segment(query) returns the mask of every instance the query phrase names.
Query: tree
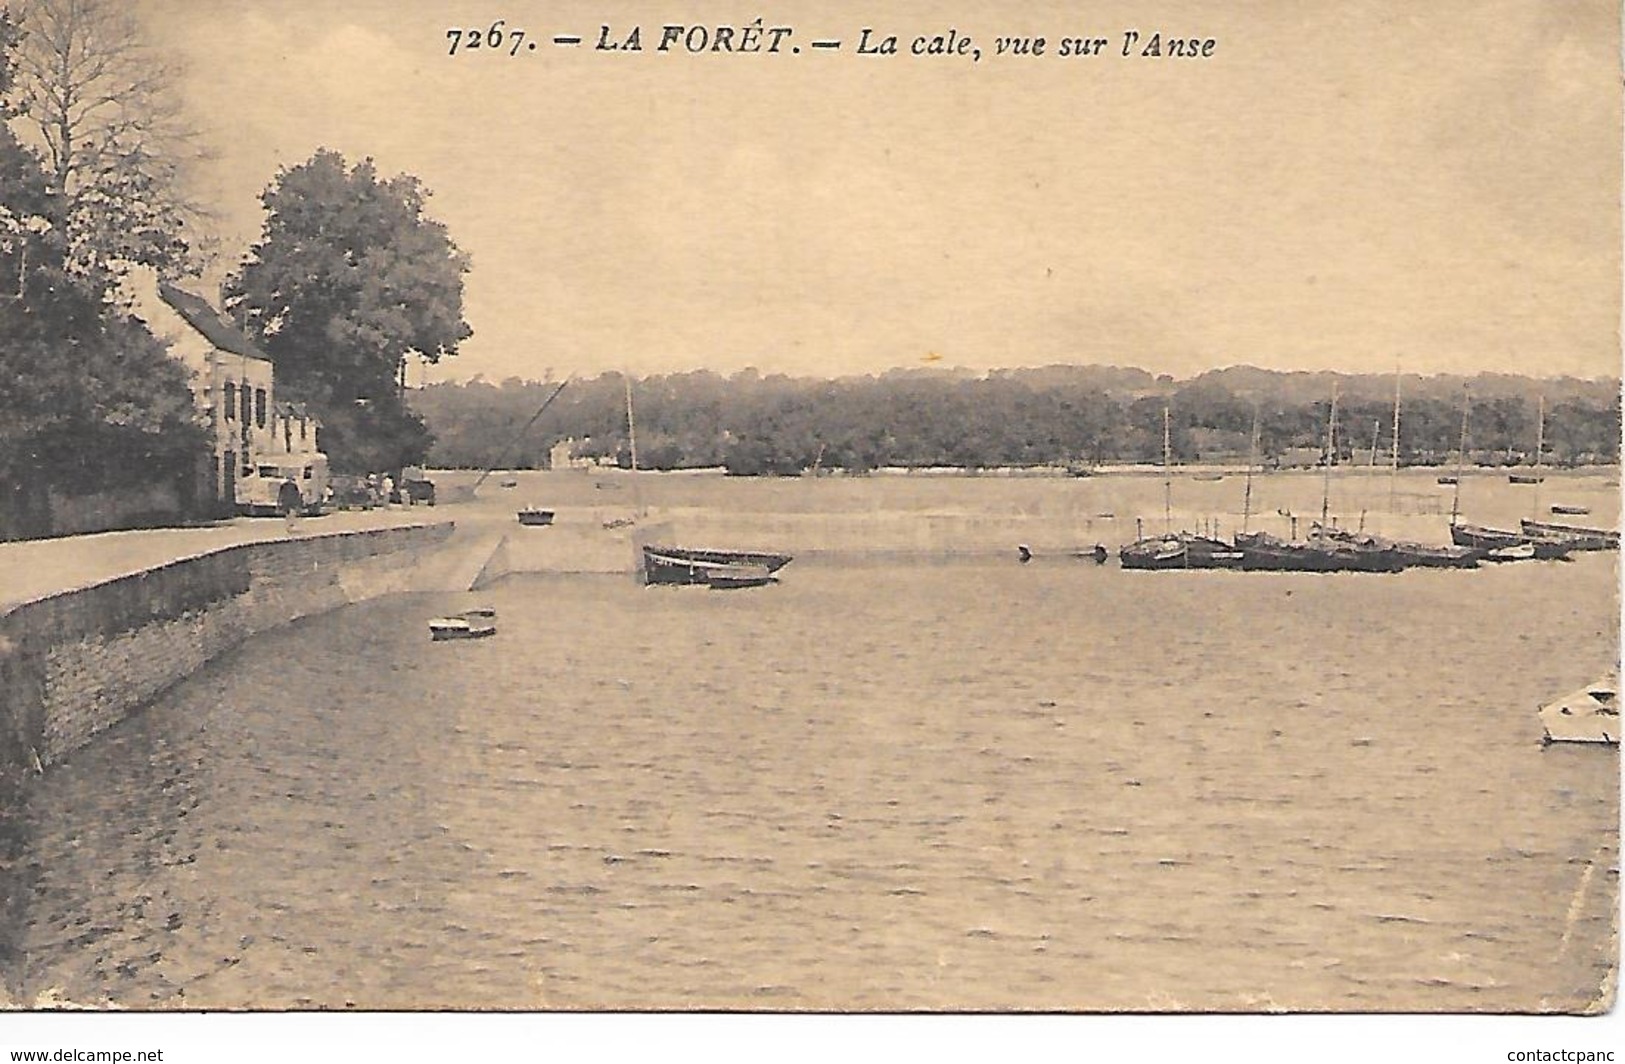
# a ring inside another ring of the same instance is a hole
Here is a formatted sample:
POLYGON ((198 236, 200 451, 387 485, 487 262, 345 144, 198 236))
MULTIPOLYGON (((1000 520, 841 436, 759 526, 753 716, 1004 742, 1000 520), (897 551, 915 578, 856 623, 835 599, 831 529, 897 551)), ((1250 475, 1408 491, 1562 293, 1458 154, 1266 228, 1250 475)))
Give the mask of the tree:
POLYGON ((173 63, 148 44, 124 0, 22 0, 14 5, 23 34, 16 53, 23 126, 43 156, 48 189, 57 197, 58 221, 68 241, 68 263, 77 272, 111 271, 116 277, 137 263, 175 274, 196 265, 186 227, 206 216, 204 211, 185 197, 182 187, 187 161, 199 155, 196 133, 185 121, 175 86, 178 77, 173 63))
MULTIPOLYGON (((184 369, 143 326, 120 313, 111 300, 106 270, 81 271, 73 262, 71 241, 61 222, 60 198, 40 162, 0 120, 0 481, 11 490, 0 494, 0 534, 40 534, 50 531, 46 494, 52 489, 72 491, 148 483, 171 476, 186 480, 203 448, 184 369)), ((13 112, 11 49, 17 37, 16 24, 0 10, 0 119, 13 112)))
POLYGON ((432 440, 422 422, 405 405, 400 384, 408 358, 417 357, 433 364, 457 353, 459 344, 473 333, 462 317, 463 276, 470 267, 442 224, 424 214, 428 191, 410 174, 381 180, 370 158, 350 167, 339 153, 324 149, 297 167, 281 170, 260 198, 268 214, 262 236, 225 289, 226 306, 275 362, 279 384, 313 405, 324 423, 322 442, 336 469, 357 473, 422 463, 432 440))

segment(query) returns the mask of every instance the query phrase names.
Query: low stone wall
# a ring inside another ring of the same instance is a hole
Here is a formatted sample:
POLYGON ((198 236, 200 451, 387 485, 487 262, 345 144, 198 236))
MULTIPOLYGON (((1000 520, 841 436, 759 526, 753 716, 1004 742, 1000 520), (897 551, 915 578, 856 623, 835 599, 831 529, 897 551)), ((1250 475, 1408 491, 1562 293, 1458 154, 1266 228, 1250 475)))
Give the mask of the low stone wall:
POLYGON ((41 769, 62 758, 212 658, 260 632, 361 599, 408 588, 417 554, 448 539, 453 527, 448 523, 243 544, 185 559, 91 587, 64 592, 14 608, 0 618, 0 766, 41 769))

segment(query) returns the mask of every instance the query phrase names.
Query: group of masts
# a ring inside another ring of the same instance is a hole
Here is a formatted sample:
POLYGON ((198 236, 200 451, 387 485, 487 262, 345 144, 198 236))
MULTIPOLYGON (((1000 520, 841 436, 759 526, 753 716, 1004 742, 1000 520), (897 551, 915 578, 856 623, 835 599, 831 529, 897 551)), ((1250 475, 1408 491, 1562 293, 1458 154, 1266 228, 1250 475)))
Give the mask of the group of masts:
MULTIPOLYGON (((1464 396, 1462 429, 1459 447, 1450 520, 1451 544, 1437 545, 1390 539, 1364 533, 1364 513, 1358 533, 1338 528, 1331 515, 1331 472, 1337 456, 1338 390, 1334 380, 1327 414, 1320 517, 1305 541, 1297 540, 1297 521, 1294 517, 1292 541, 1251 530, 1254 473, 1259 464, 1259 408, 1255 402, 1250 457, 1244 494, 1241 531, 1227 544, 1210 532, 1174 531, 1172 515, 1171 411, 1164 406, 1164 531, 1162 537, 1141 537, 1119 550, 1123 567, 1152 569, 1185 568, 1297 569, 1316 571, 1392 571, 1412 567, 1475 567, 1482 561, 1510 561, 1528 558, 1564 558, 1573 550, 1618 549, 1618 533, 1524 521, 1516 533, 1468 525, 1460 521, 1461 486, 1468 445, 1469 394, 1464 396)), ((1390 453, 1389 511, 1397 512, 1402 376, 1396 371, 1390 453)), ((1540 397, 1533 475, 1511 476, 1513 482, 1535 485, 1536 518, 1544 453, 1544 396, 1540 397)), ((1381 422, 1373 426, 1371 465, 1375 466, 1381 422)))

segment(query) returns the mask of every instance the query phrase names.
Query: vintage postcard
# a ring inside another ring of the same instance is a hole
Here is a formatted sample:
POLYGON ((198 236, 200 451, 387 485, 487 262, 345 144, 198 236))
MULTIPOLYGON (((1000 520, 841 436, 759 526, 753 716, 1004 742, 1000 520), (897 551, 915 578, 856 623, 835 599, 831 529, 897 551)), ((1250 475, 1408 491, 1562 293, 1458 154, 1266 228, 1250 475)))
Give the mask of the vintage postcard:
POLYGON ((1052 1015, 1093 1039, 1179 1051, 1244 1036, 1252 1054, 1401 1053, 1434 1041, 1508 1060, 1609 1060, 1618 969, 1621 187, 1620 7, 1604 2, 993 4, 438 3, 427 0, 0 0, 0 963, 21 1049, 105 1046, 93 1023, 129 1011, 162 1023, 112 1049, 211 1053, 197 1013, 254 1013, 267 1051, 336 1052, 307 1033, 315 1012, 358 1011, 356 1038, 420 1020, 419 1059, 439 1059, 495 1010, 535 1024, 582 1012, 614 1025, 716 1013, 822 1018, 846 1039, 856 1016, 985 1018, 993 1045, 1017 1045, 1052 1015))

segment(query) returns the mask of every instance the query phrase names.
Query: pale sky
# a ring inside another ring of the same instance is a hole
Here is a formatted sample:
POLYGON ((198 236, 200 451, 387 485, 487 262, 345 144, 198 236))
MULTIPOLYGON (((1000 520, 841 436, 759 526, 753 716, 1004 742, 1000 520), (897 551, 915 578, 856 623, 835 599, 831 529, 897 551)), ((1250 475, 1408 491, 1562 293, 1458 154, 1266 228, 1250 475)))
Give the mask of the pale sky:
POLYGON ((1607 1, 1069 4, 798 4, 729 10, 713 3, 518 3, 478 8, 527 31, 537 50, 446 54, 460 5, 410 0, 142 0, 146 25, 188 63, 187 102, 218 156, 201 177, 233 263, 259 232, 259 192, 276 171, 324 147, 419 176, 434 193, 429 208, 473 259, 465 307, 475 338, 428 379, 741 369, 829 376, 927 364, 979 368, 1103 361, 1185 376, 1232 363, 1299 369, 1602 375, 1619 373, 1621 128, 1618 5, 1607 1), (659 53, 663 23, 741 24, 758 13, 794 29, 801 55, 659 53), (1127 29, 1217 39, 1208 60, 1120 57, 1127 29), (907 55, 913 38, 968 33, 983 58, 907 55), (995 37, 1038 34, 1050 39, 1044 57, 995 56, 995 37), (899 36, 901 56, 856 55, 860 29, 899 36), (1055 55, 1059 37, 1109 37, 1106 56, 1055 55), (643 53, 594 50, 604 23, 616 39, 640 25, 643 53), (812 39, 841 39, 840 51, 811 49, 812 39), (573 49, 551 43, 567 33, 585 38, 573 49))

